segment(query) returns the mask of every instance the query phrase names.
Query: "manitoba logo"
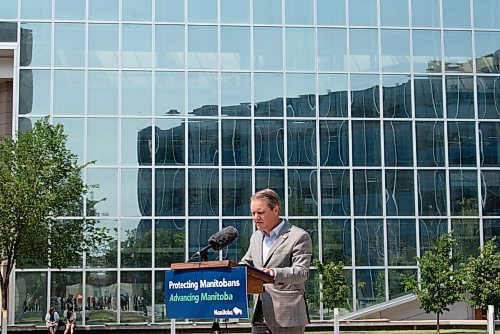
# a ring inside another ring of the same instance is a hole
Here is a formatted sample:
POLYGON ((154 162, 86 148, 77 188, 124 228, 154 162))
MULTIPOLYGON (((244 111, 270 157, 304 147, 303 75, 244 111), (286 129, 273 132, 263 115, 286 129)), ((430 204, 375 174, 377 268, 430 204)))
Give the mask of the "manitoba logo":
POLYGON ((242 310, 237 307, 232 308, 234 309, 224 309, 220 310, 214 309, 214 315, 219 316, 228 316, 237 315, 241 315, 243 314, 243 310, 242 310))

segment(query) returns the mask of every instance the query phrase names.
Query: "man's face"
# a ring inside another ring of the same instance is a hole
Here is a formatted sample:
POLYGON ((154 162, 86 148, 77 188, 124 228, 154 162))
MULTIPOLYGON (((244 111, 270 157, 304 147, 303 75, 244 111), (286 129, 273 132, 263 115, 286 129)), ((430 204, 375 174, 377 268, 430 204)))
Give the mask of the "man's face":
POLYGON ((253 220, 258 230, 264 232, 268 235, 280 222, 279 215, 279 207, 275 207, 274 209, 270 209, 265 201, 257 199, 251 201, 251 212, 253 220))

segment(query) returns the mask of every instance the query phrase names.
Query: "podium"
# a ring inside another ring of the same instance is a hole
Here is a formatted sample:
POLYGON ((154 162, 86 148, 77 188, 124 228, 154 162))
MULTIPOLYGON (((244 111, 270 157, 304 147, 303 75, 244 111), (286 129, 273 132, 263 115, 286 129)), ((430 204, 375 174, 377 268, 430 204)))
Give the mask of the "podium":
POLYGON ((264 292, 264 283, 273 283, 274 281, 273 277, 262 271, 254 267, 249 266, 242 264, 238 264, 229 260, 224 260, 222 261, 210 261, 190 263, 175 263, 171 265, 171 270, 201 270, 215 268, 246 267, 247 267, 247 292, 251 294, 259 294, 264 292))

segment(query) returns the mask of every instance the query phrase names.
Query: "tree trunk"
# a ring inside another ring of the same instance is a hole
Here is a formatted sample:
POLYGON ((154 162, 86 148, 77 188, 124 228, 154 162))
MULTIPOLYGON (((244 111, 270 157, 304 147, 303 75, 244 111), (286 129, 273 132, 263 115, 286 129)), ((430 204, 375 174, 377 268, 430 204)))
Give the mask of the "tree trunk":
POLYGON ((441 333, 440 332, 440 315, 441 314, 437 313, 437 334, 441 333))
POLYGON ((2 277, 2 283, 0 287, 1 293, 1 309, 0 314, 1 330, 1 334, 7 334, 7 330, 8 308, 8 299, 9 277, 7 267, 7 263, 3 262, 0 265, 0 273, 2 277))

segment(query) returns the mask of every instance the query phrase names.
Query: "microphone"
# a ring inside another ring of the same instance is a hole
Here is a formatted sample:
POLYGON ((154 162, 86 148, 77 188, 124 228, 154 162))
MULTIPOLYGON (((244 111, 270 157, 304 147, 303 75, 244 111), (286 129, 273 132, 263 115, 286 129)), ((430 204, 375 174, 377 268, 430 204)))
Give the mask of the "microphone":
POLYGON ((208 242, 214 250, 218 251, 224 248, 229 245, 238 238, 238 230, 233 226, 228 226, 215 233, 209 238, 208 242))
POLYGON ((201 249, 191 256, 188 262, 197 257, 201 258, 204 262, 208 260, 208 250, 211 248, 218 251, 229 245, 238 238, 238 230, 233 226, 228 226, 215 233, 210 237, 208 241, 208 245, 201 249))

